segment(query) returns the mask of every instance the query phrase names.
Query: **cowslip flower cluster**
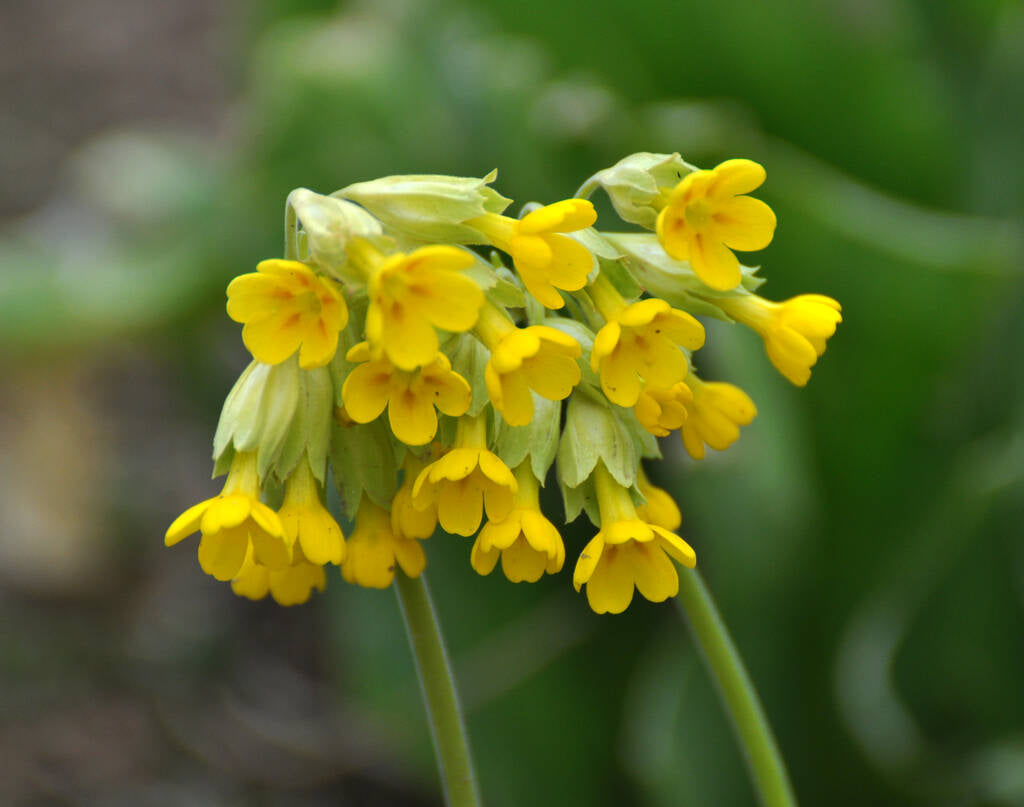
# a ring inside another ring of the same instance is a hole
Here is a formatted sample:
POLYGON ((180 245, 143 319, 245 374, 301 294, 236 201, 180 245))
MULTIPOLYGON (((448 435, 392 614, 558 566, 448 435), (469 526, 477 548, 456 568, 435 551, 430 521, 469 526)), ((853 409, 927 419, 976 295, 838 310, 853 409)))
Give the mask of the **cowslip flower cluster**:
POLYGON ((789 382, 803 387, 841 319, 839 303, 823 295, 802 295, 780 303, 757 295, 762 280, 732 250, 758 250, 770 244, 777 219, 767 204, 748 195, 766 179, 761 165, 738 158, 701 171, 676 155, 638 153, 594 175, 574 198, 526 206, 518 218, 504 214, 511 201, 492 189, 495 173, 481 179, 423 175, 389 177, 348 186, 329 196, 298 188, 287 199, 287 254, 231 281, 226 306, 253 358, 227 397, 214 440, 214 471, 228 475, 221 493, 186 510, 165 533, 168 546, 199 532, 199 567, 243 597, 300 605, 327 585, 330 566, 349 584, 386 589, 398 573, 417 577, 427 565, 426 543, 438 532, 467 538, 467 565, 483 576, 499 568, 510 582, 532 582, 561 571, 573 555, 572 581, 596 613, 622 613, 636 596, 658 603, 679 592, 679 566, 694 568, 697 554, 679 534, 683 517, 669 493, 650 482, 642 463, 660 458, 658 439, 677 433, 692 458, 729 448, 756 416, 756 405, 737 385, 698 377, 693 360, 707 338, 699 315, 740 323, 762 336, 769 360, 789 382), (597 531, 583 547, 567 547, 554 519, 542 509, 541 487, 553 483, 561 490, 566 523, 585 513, 597 531), (622 220, 646 231, 599 230, 589 194, 601 188, 622 220), (333 515, 327 507, 329 482, 341 503, 333 515))

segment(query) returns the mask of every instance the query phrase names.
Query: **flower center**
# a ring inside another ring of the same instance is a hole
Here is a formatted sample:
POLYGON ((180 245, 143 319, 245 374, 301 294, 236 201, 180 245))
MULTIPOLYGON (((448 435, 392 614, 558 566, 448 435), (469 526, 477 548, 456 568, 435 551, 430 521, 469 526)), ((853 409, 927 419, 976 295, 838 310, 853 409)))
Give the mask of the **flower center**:
POLYGON ((712 207, 706 199, 697 199, 686 205, 685 212, 685 217, 688 224, 693 228, 698 230, 704 228, 712 216, 712 207))

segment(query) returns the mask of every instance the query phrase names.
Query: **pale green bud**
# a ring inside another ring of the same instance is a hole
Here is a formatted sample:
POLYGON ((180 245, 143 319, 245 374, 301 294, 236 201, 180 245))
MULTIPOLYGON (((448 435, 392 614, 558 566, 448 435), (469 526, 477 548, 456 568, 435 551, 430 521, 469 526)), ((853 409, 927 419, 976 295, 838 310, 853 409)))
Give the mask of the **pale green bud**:
POLYGON ((229 464, 234 452, 256 452, 259 476, 263 478, 279 454, 289 430, 299 399, 299 370, 297 356, 274 366, 254 361, 242 373, 225 401, 214 439, 215 475, 226 470, 222 465, 229 464))
POLYGON ((673 189, 684 176, 698 169, 684 161, 678 153, 666 154, 640 152, 625 157, 613 166, 596 173, 590 182, 600 185, 607 193, 618 215, 625 221, 637 224, 651 230, 655 229, 658 214, 664 203, 664 194, 673 189))
POLYGON ((728 321, 732 319, 714 303, 714 299, 740 296, 756 290, 765 280, 756 275, 757 267, 741 266, 742 276, 741 284, 737 289, 723 292, 713 290, 703 283, 686 261, 678 261, 667 254, 655 235, 643 233, 606 233, 605 237, 622 252, 622 266, 639 284, 653 295, 667 301, 673 306, 699 316, 710 316, 728 321))
POLYGON ((462 223, 489 213, 500 214, 512 202, 488 186, 498 175, 494 170, 483 178, 469 178, 438 175, 415 175, 391 176, 371 181, 353 184, 335 192, 335 196, 355 201, 367 209, 390 229, 411 239, 432 243, 487 244, 487 239, 477 230, 462 223))
POLYGON ((262 480, 272 473, 281 481, 292 472, 304 453, 308 453, 311 467, 320 482, 324 479, 333 405, 333 386, 328 368, 318 368, 308 371, 299 369, 296 357, 276 365, 269 365, 254 361, 243 372, 226 399, 214 439, 215 474, 226 471, 235 452, 256 452, 258 473, 262 480))
POLYGON ((531 469, 535 477, 543 484, 548 471, 554 461, 558 443, 561 409, 561 402, 549 400, 531 392, 535 414, 528 425, 513 427, 501 420, 495 444, 495 451, 508 467, 516 468, 529 457, 531 469))
POLYGON ((290 192, 287 203, 293 208, 301 226, 301 235, 310 256, 326 272, 340 278, 357 279, 359 274, 348 270, 346 247, 351 238, 362 237, 372 238, 382 235, 382 224, 361 207, 345 200, 318 194, 303 187, 290 192))

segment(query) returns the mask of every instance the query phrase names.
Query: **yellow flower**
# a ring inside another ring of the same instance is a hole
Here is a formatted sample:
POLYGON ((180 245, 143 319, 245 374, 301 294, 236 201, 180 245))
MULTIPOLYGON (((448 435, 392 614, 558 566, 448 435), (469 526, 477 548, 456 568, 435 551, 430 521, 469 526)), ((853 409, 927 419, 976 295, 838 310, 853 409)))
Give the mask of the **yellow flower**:
POLYGON ((695 272, 704 283, 716 290, 734 289, 741 282, 741 272, 738 260, 732 250, 750 251, 764 248, 771 242, 776 224, 775 213, 764 202, 745 195, 763 184, 766 175, 764 168, 756 162, 744 159, 730 159, 709 170, 699 170, 686 175, 668 195, 666 203, 658 215, 656 226, 658 238, 666 252, 675 259, 688 261, 695 272))
POLYGON ((256 561, 270 568, 279 569, 289 565, 292 559, 292 547, 277 513, 259 501, 259 486, 255 452, 240 452, 235 456, 221 494, 197 504, 182 513, 170 526, 165 535, 165 545, 173 546, 198 530, 202 533, 198 551, 198 560, 203 571, 221 581, 227 581, 236 577, 251 546, 256 561))
POLYGON ((289 542, 301 551, 303 558, 310 563, 321 566, 328 563, 341 564, 345 555, 345 541, 340 527, 321 502, 318 485, 310 467, 308 459, 304 456, 286 482, 284 502, 278 513, 289 542))
POLYGON ((426 464, 411 453, 407 453, 403 467, 403 480, 392 501, 390 518, 393 532, 399 537, 425 539, 432 537, 437 525, 437 513, 436 502, 421 510, 414 507, 412 493, 416 479, 426 464))
POLYGON ((575 291, 584 287, 594 263, 593 256, 583 245, 564 234, 584 229, 593 225, 597 217, 592 202, 580 199, 567 199, 532 211, 520 220, 491 213, 464 222, 485 235, 492 245, 509 254, 517 271, 528 291, 547 308, 558 309, 564 306, 564 301, 556 289, 575 291))
POLYGON ((302 550, 296 545, 294 559, 292 564, 281 569, 270 569, 254 561, 251 550, 241 570, 231 583, 232 589, 236 595, 253 600, 262 600, 269 593, 278 604, 284 606, 303 604, 309 599, 314 589, 323 592, 326 586, 326 576, 323 566, 308 562, 302 554, 302 550))
POLYGON ((477 333, 492 352, 485 370, 485 381, 491 402, 510 426, 527 425, 532 420, 534 409, 531 390, 550 400, 564 400, 581 379, 581 371, 576 361, 582 349, 575 339, 559 330, 541 325, 517 329, 494 305, 485 302, 477 327, 477 333))
POLYGON ((688 313, 673 308, 664 300, 653 298, 632 303, 614 312, 605 313, 608 320, 596 335, 591 355, 591 368, 600 374, 602 387, 608 399, 619 406, 631 407, 637 404, 645 382, 653 388, 671 388, 686 377, 689 368, 687 357, 680 349, 696 350, 704 344, 704 327, 688 313))
POLYGON ((757 414, 756 405, 743 390, 731 384, 720 382, 704 382, 691 373, 687 380, 693 394, 693 401, 688 407, 688 417, 681 430, 682 441, 688 453, 695 459, 703 459, 705 455, 704 443, 716 450, 725 450, 739 438, 739 427, 749 425, 757 414))
POLYGON ((438 421, 435 407, 447 415, 456 416, 463 415, 471 403, 472 391, 464 378, 452 370, 450 361, 443 353, 437 352, 433 359, 420 368, 410 371, 397 368, 383 355, 373 356, 368 342, 362 342, 350 349, 346 357, 348 361, 362 363, 351 371, 343 385, 342 395, 348 416, 357 423, 367 423, 377 418, 387 406, 392 433, 406 445, 423 445, 429 443, 437 433, 438 421))
POLYGON ((326 365, 335 355, 339 331, 347 325, 348 311, 345 301, 335 283, 328 278, 316 276, 306 265, 297 261, 274 259, 259 262, 257 272, 237 276, 228 286, 227 312, 233 320, 244 323, 242 334, 244 344, 256 359, 267 364, 279 364, 299 349, 299 365, 305 369, 326 365))
POLYGON ((446 532, 467 536, 472 535, 480 525, 484 507, 490 520, 498 521, 506 518, 513 508, 517 482, 509 468, 493 453, 486 448, 486 413, 476 417, 463 417, 458 424, 454 448, 420 472, 413 487, 413 504, 422 510, 436 503, 439 521, 446 532))
POLYGON ((628 490, 617 483, 601 463, 593 472, 601 519, 601 529, 585 547, 576 564, 573 581, 576 591, 585 585, 589 604, 596 613, 622 613, 633 599, 634 588, 644 597, 653 602, 660 602, 678 593, 678 574, 672 559, 692 569, 696 564, 696 556, 692 548, 674 532, 639 518, 628 490))
POLYGON ((734 318, 757 331, 763 339, 767 355, 777 370, 796 386, 804 387, 810 379, 811 368, 825 351, 827 339, 834 334, 837 326, 842 321, 841 306, 837 301, 824 295, 810 294, 800 295, 780 303, 766 300, 756 295, 751 294, 715 301, 734 318))
POLYGON ((366 335, 371 347, 382 349, 391 363, 403 370, 409 370, 430 363, 438 352, 439 342, 434 327, 453 332, 465 332, 474 326, 484 296, 478 285, 460 272, 475 263, 472 253, 452 246, 427 246, 408 254, 400 253, 384 256, 365 239, 357 238, 348 243, 349 258, 360 268, 368 282, 369 304, 366 319, 366 335))
POLYGON ((504 574, 510 582, 536 582, 546 572, 553 575, 562 569, 565 557, 565 550, 559 531, 540 511, 538 482, 528 461, 516 468, 515 476, 519 487, 514 508, 504 520, 488 521, 480 531, 471 552, 471 565, 480 575, 488 575, 493 571, 500 555, 504 574))
POLYGON ((407 576, 415 578, 421 574, 427 562, 421 544, 416 540, 397 535, 392 529, 389 513, 364 495, 358 509, 354 528, 349 538, 347 556, 342 566, 342 575, 347 582, 357 584, 363 587, 383 589, 391 585, 394 577, 396 563, 407 576))
POLYGON ((637 516, 644 521, 671 531, 675 531, 681 526, 682 518, 679 507, 668 492, 652 484, 641 466, 638 470, 637 484, 640 492, 647 501, 646 505, 636 507, 637 516))
POLYGON ((692 402, 693 394, 685 382, 681 381, 667 389, 647 386, 642 390, 634 407, 634 412, 637 419, 647 431, 659 437, 667 436, 671 431, 681 428, 687 417, 687 406, 692 402))

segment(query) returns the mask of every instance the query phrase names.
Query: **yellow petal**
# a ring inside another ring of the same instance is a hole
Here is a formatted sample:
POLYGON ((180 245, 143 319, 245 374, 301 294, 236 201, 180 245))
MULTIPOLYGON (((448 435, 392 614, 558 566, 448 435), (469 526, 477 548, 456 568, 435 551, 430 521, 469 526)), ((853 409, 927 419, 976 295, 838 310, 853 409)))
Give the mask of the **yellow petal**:
POLYGON ((548 400, 562 400, 569 396, 572 390, 581 380, 581 371, 575 359, 552 352, 543 351, 527 361, 522 372, 530 388, 548 400))
POLYGON ((324 366, 330 362, 337 350, 339 331, 328 328, 323 317, 318 317, 303 334, 299 357, 299 364, 302 369, 309 369, 324 366))
POLYGON ((620 547, 607 547, 599 563, 588 581, 586 593, 589 604, 596 613, 621 613, 626 610, 633 597, 634 583, 631 564, 624 558, 620 547))
POLYGON ((678 593, 678 574, 676 569, 657 543, 632 544, 629 548, 636 588, 643 597, 652 602, 661 602, 678 593))
POLYGON ((721 291, 730 290, 738 286, 742 278, 739 262, 731 250, 713 236, 706 233, 695 233, 690 240, 689 249, 689 262, 700 280, 713 289, 721 291))
POLYGON ((394 545, 394 554, 399 566, 406 575, 413 578, 419 577, 422 573, 426 564, 425 554, 419 541, 396 537, 394 545))
POLYGON ((290 565, 292 560, 292 553, 290 545, 282 538, 272 535, 261 528, 251 525, 249 531, 249 536, 252 542, 254 556, 255 560, 273 571, 290 565))
POLYGON ((249 545, 248 530, 242 526, 203 535, 198 548, 198 560, 203 571, 221 582, 226 582, 236 577, 243 565, 249 545))
POLYGON ((566 199, 537 209, 526 215, 518 224, 518 231, 524 234, 535 234, 545 232, 571 232, 591 226, 596 222, 597 214, 592 203, 582 199, 566 199))
POLYGON ((577 592, 590 580, 602 556, 605 546, 602 532, 598 532, 587 544, 579 556, 574 570, 573 583, 574 587, 577 592))
POLYGON ((507 579, 512 583, 525 582, 536 582, 544 573, 547 562, 547 555, 539 552, 532 548, 527 541, 520 537, 512 546, 502 552, 502 569, 507 579))
POLYGON ((498 400, 492 400, 495 406, 501 413, 506 422, 511 426, 524 426, 531 422, 534 412, 533 400, 525 374, 519 370, 501 377, 500 382, 501 393, 498 400))
POLYGON ((672 558, 688 568, 694 568, 696 564, 696 554, 690 545, 676 534, 666 529, 656 526, 652 526, 657 536, 657 542, 672 558))
POLYGON ((567 236, 554 234, 545 237, 551 251, 551 258, 546 268, 548 280, 557 288, 568 291, 580 290, 586 285, 588 276, 594 265, 594 257, 582 244, 567 236))
POLYGON ((436 412, 433 403, 428 397, 418 396, 411 390, 407 390, 391 398, 388 408, 389 422, 393 433, 401 442, 411 446, 425 445, 433 439, 437 431, 438 423, 436 412))
POLYGON ((358 423, 368 423, 376 419, 384 411, 390 396, 392 375, 390 365, 385 362, 367 362, 356 367, 350 372, 343 385, 342 394, 346 412, 352 420, 358 423))
POLYGON ((713 174, 713 183, 707 190, 708 194, 720 198, 724 196, 744 194, 751 192, 762 185, 766 178, 766 171, 760 164, 748 159, 730 159, 721 163, 708 173, 713 174))
POLYGON ((713 215, 714 229, 723 242, 729 247, 743 251, 759 250, 767 246, 772 240, 777 221, 774 212, 765 202, 746 196, 740 196, 725 201, 718 207, 713 215))
POLYGON ((165 546, 172 546, 199 530, 201 520, 207 509, 218 498, 214 497, 199 503, 189 508, 174 520, 165 533, 165 546))
POLYGON ((501 554, 501 550, 492 547, 484 548, 481 542, 482 533, 476 540, 472 549, 470 561, 472 568, 479 574, 483 576, 489 575, 494 569, 501 554))
POLYGON ((483 490, 471 477, 457 482, 446 481, 439 485, 438 509, 438 519, 443 529, 449 533, 467 536, 473 535, 480 525, 483 513, 483 490))

